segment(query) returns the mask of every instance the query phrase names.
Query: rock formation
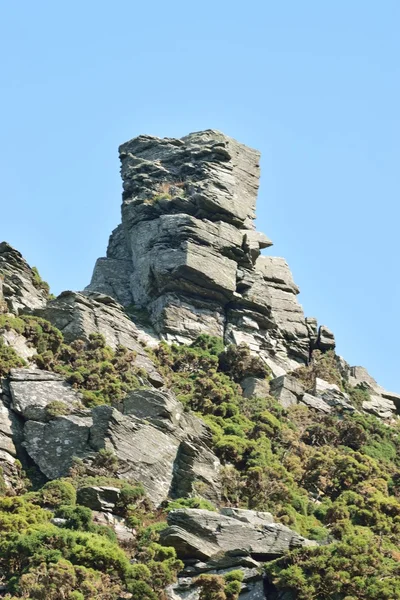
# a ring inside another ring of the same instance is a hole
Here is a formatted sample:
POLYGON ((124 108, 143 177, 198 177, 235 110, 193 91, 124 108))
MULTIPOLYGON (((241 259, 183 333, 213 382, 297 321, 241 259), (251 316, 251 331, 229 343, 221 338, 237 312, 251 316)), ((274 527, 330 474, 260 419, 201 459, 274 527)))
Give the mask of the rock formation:
POLYGON ((48 298, 48 292, 43 286, 37 273, 27 263, 20 253, 5 242, 0 242, 0 312, 7 310, 17 314, 27 309, 32 309, 44 307, 48 298))
POLYGON ((189 495, 196 490, 196 485, 201 483, 203 496, 217 502, 219 498, 219 461, 209 448, 211 434, 203 422, 193 415, 184 413, 183 407, 171 392, 141 389, 133 391, 127 396, 119 410, 110 406, 98 406, 91 410, 83 408, 80 395, 65 382, 62 376, 38 369, 12 369, 3 387, 3 401, 0 425, 1 442, 0 457, 12 462, 17 453, 13 441, 13 429, 18 428, 18 441, 20 448, 24 448, 32 461, 49 480, 67 476, 75 458, 89 458, 102 448, 111 449, 119 460, 119 476, 141 481, 150 499, 156 506, 168 497, 180 497, 189 495), (56 400, 65 407, 58 416, 48 410, 56 400))
MULTIPOLYGON (((363 367, 351 366, 335 352, 335 335, 313 317, 305 317, 297 298, 299 292, 285 259, 260 253, 273 243, 254 227, 259 176, 259 153, 216 131, 208 130, 177 139, 140 136, 120 146, 123 187, 122 222, 110 235, 106 257, 97 260, 90 285, 82 292, 64 291, 56 298, 49 296, 48 287, 15 249, 4 242, 0 244, 0 498, 24 488, 20 469, 29 468, 40 485, 70 476, 76 486, 77 512, 91 508, 95 524, 113 528, 121 546, 139 549, 137 574, 147 561, 163 572, 156 554, 168 556, 172 548, 185 565, 176 582, 160 590, 168 600, 199 600, 199 574, 223 576, 241 570, 240 600, 296 600, 291 588, 280 590, 262 575, 262 563, 289 554, 293 549, 317 545, 282 523, 330 545, 335 522, 323 522, 325 513, 314 509, 328 500, 334 520, 337 494, 329 496, 329 469, 352 468, 334 483, 356 496, 364 482, 365 465, 381 457, 387 472, 366 482, 362 503, 378 481, 380 499, 387 492, 387 505, 396 515, 399 475, 395 458, 398 442, 386 434, 400 413, 400 396, 381 387, 363 367), (168 522, 158 541, 169 549, 154 544, 148 556, 138 543, 134 511, 142 518, 145 505, 156 522, 162 513, 168 522), (335 460, 307 483, 306 476, 324 456, 324 426, 336 445, 335 460), (201 333, 221 338, 226 345, 235 344, 222 352, 221 340, 203 336, 216 352, 195 345, 188 349, 167 344, 191 344, 201 333), (143 506, 133 506, 134 494, 123 506, 124 486, 141 488, 143 506), (96 471, 96 460, 105 456, 113 463, 110 472, 96 471), (55 347, 39 346, 44 331, 56 337, 55 347), (236 354, 236 372, 229 371, 229 352, 236 354), (105 397, 101 385, 110 372, 113 376, 105 397), (81 358, 94 339, 91 358, 81 358), (206 506, 211 509, 170 507, 172 499, 176 506, 206 506), (361 478, 357 479, 358 462, 363 458, 361 478), (317 426, 311 436, 306 435, 310 423, 317 426), (383 420, 376 429, 371 414, 383 420), (258 507, 262 511, 242 509, 238 506, 258 507), (126 372, 132 376, 124 387, 126 372)), ((41 501, 54 528, 69 528, 70 506, 60 515, 33 491, 22 502, 41 501)), ((395 522, 383 521, 389 529, 395 522)), ((337 515, 346 514, 342 505, 337 515)))
POLYGON ((260 251, 273 244, 264 234, 255 231, 254 218, 259 179, 259 153, 216 131, 209 130, 177 139, 161 139, 149 136, 140 136, 120 146, 121 170, 123 185, 122 223, 111 233, 106 258, 98 258, 88 290, 110 295, 123 305, 137 311, 146 311, 156 334, 169 341, 189 342, 202 333, 224 337, 226 342, 245 342, 262 356, 277 375, 308 361, 311 347, 333 345, 327 329, 317 333, 314 341, 296 296, 299 292, 285 259, 261 255, 260 251))
POLYGON ((244 574, 241 598, 250 600, 265 597, 263 591, 262 562, 281 556, 288 550, 317 544, 300 536, 281 524, 275 523, 271 514, 247 510, 225 508, 218 512, 195 509, 183 509, 172 511, 168 517, 168 527, 161 533, 161 539, 164 544, 174 547, 185 562, 185 567, 177 584, 169 587, 170 599, 187 597, 198 600, 200 594, 196 588, 196 576, 205 573, 225 574, 234 569, 240 569, 244 574))

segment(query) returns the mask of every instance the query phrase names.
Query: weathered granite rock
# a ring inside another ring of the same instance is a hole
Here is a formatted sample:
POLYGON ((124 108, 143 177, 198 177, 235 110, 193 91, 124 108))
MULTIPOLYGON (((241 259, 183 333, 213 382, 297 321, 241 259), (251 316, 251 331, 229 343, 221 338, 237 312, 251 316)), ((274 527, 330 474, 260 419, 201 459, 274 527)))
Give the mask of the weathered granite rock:
POLYGON ((66 341, 70 342, 78 338, 88 340, 90 333, 99 333, 103 334, 108 345, 114 349, 120 344, 136 353, 135 363, 138 368, 142 368, 146 372, 149 382, 158 387, 163 386, 163 379, 139 342, 140 338, 140 333, 132 321, 128 318, 123 309, 113 298, 97 293, 87 294, 65 291, 54 300, 48 303, 44 309, 34 311, 40 316, 48 320, 62 332, 66 341))
POLYGON ((251 510, 235 508, 228 507, 224 507, 220 509, 220 514, 237 519, 237 520, 256 526, 263 526, 269 523, 274 523, 274 519, 272 514, 268 512, 255 511, 251 510))
POLYGON ((310 349, 313 350, 316 348, 318 337, 318 323, 316 318, 314 317, 306 317, 305 321, 307 327, 310 340, 310 349))
POLYGON ((319 350, 324 351, 334 350, 336 345, 334 334, 325 326, 320 326, 318 333, 318 337, 316 345, 319 350))
POLYGON ((348 368, 348 381, 351 386, 355 387, 360 386, 366 389, 374 391, 378 393, 383 389, 378 385, 375 379, 371 376, 365 368, 361 366, 353 366, 348 368))
POLYGON ((351 366, 341 357, 337 357, 337 361, 343 378, 347 381, 349 385, 355 388, 359 388, 368 392, 370 396, 370 400, 364 401, 362 407, 363 410, 385 420, 390 420, 400 413, 400 395, 388 391, 378 384, 365 368, 361 366, 351 366))
POLYGON ((307 393, 304 393, 298 403, 303 404, 311 408, 323 413, 328 414, 332 411, 332 407, 326 402, 320 398, 307 393))
POLYGON ((110 294, 125 306, 133 304, 136 310, 145 310, 157 334, 168 341, 189 342, 202 333, 224 337, 227 344, 245 342, 269 364, 276 376, 307 362, 310 354, 310 336, 302 310, 296 299, 298 291, 286 262, 280 258, 260 256, 261 250, 273 244, 264 234, 256 232, 253 223, 259 175, 259 154, 219 132, 210 130, 177 139, 140 136, 121 146, 120 151, 123 186, 122 224, 111 233, 106 258, 98 259, 88 291, 110 294))
MULTIPOLYGON (((240 594, 239 595, 239 600, 265 600, 264 589, 264 581, 261 566, 251 568, 240 566, 234 568, 242 571, 243 577, 240 594)), ((167 600, 198 600, 200 597, 200 589, 196 584, 197 575, 193 577, 184 575, 190 569, 185 569, 178 579, 177 583, 167 586, 166 593, 167 600)), ((228 568, 224 569, 203 569, 201 572, 223 576, 233 570, 233 568, 228 568)))
POLYGON ((0 242, 0 300, 6 304, 8 311, 17 314, 27 310, 43 307, 47 300, 48 292, 37 283, 37 279, 34 272, 19 252, 5 242, 0 242))
POLYGON ((265 360, 272 370, 274 375, 278 376, 308 361, 310 350, 310 339, 303 312, 295 296, 300 292, 293 281, 291 273, 285 260, 275 257, 259 256, 252 271, 243 269, 238 271, 237 292, 229 307, 225 335, 226 340, 238 344, 244 341, 265 360))
POLYGON ((180 509, 169 512, 168 523, 169 527, 161 532, 160 539, 163 544, 175 547, 178 557, 184 560, 188 558, 197 558, 201 560, 208 560, 217 554, 223 553, 231 555, 254 555, 260 560, 269 560, 279 556, 290 549, 310 544, 312 543, 281 524, 269 523, 253 525, 215 512, 198 509, 180 509))
POLYGON ((4 345, 13 348, 19 357, 23 358, 24 360, 28 360, 37 353, 36 348, 28 345, 26 338, 22 335, 11 329, 9 330, 4 329, 0 331, 0 337, 4 345))
POLYGON ((186 294, 171 293, 167 293, 154 300, 148 307, 150 317, 154 323, 154 327, 158 334, 168 341, 176 341, 180 343, 190 343, 200 334, 206 332, 210 335, 220 337, 224 337, 224 330, 225 318, 222 304, 217 301, 204 298, 197 296, 192 298, 186 294))
POLYGON ((93 427, 91 431, 91 444, 96 451, 105 448, 114 451, 119 460, 120 468, 119 474, 124 477, 139 481, 143 484, 150 498, 155 504, 159 504, 169 495, 174 469, 174 464, 179 448, 179 440, 132 416, 123 415, 117 410, 107 406, 101 406, 93 409, 93 427))
POLYGON ((302 399, 305 392, 304 388, 301 384, 298 379, 289 375, 284 375, 270 380, 270 392, 279 402, 282 406, 287 407, 298 403, 302 399))
POLYGON ((7 453, 16 458, 17 453, 13 438, 15 436, 20 436, 20 425, 12 411, 0 400, 0 451, 7 453))
POLYGON ((119 488, 108 486, 96 486, 92 485, 90 486, 86 486, 78 489, 77 496, 77 500, 78 504, 89 507, 93 510, 107 512, 113 512, 114 509, 120 498, 121 492, 119 488))
POLYGON ((219 499, 219 461, 208 447, 210 432, 200 420, 192 415, 183 413, 183 408, 172 394, 137 390, 129 395, 123 407, 124 414, 107 406, 96 407, 93 411, 93 424, 90 441, 93 448, 98 450, 104 447, 112 449, 119 459, 121 476, 140 481, 144 486, 151 500, 157 505, 168 496, 177 497, 185 496, 197 490, 197 485, 202 484, 200 494, 214 501, 219 499))
POLYGON ((115 515, 109 512, 93 511, 93 519, 94 523, 100 525, 104 525, 112 528, 116 535, 117 539, 120 544, 124 546, 130 546, 135 539, 136 535, 132 529, 128 528, 123 518, 117 515, 115 515))
POLYGON ((24 429, 25 440, 23 444, 29 455, 45 476, 50 479, 66 476, 73 463, 73 458, 86 456, 88 452, 89 435, 92 422, 92 418, 74 415, 66 415, 54 419, 46 423, 31 420, 26 422, 24 429))
MULTIPOLYGON (((128 395, 120 407, 123 413, 115 408, 105 405, 90 410, 82 408, 79 395, 58 375, 35 369, 13 369, 7 381, 12 411, 5 406, 0 414, 0 449, 14 455, 16 451, 12 441, 17 427, 13 422, 19 414, 26 422, 19 436, 23 447, 45 476, 51 479, 67 475, 75 457, 90 458, 103 447, 113 451, 119 460, 119 476, 139 481, 143 484, 151 500, 156 504, 161 503, 167 496, 180 497, 196 493, 217 502, 220 496, 219 461, 210 449, 211 434, 207 426, 191 413, 184 412, 182 405, 171 392, 156 390, 152 388, 135 390, 128 395), (69 414, 56 417, 47 407, 56 400, 65 406, 69 414)), ((89 493, 96 495, 96 509, 107 510, 101 497, 101 490, 93 488, 89 493)))
POLYGON ((332 407, 339 407, 345 410, 352 412, 355 410, 354 406, 350 403, 348 395, 340 390, 336 384, 332 384, 326 381, 319 378, 316 378, 314 390, 314 396, 323 400, 327 404, 332 407))
POLYGON ((9 378, 9 388, 12 401, 11 406, 14 411, 22 416, 27 420, 32 420, 43 421, 48 420, 46 408, 52 403, 56 401, 65 405, 66 412, 72 412, 81 408, 81 396, 68 384, 67 384, 62 376, 54 373, 38 369, 19 368, 11 370, 9 378))
POLYGON ((241 381, 240 384, 243 391, 243 396, 246 398, 267 398, 270 394, 270 388, 268 380, 255 377, 247 377, 241 381))
POLYGON ((385 420, 389 420, 393 418, 396 413, 396 406, 393 401, 387 398, 380 396, 375 395, 371 395, 370 400, 362 402, 362 409, 367 412, 373 414, 378 417, 385 420))

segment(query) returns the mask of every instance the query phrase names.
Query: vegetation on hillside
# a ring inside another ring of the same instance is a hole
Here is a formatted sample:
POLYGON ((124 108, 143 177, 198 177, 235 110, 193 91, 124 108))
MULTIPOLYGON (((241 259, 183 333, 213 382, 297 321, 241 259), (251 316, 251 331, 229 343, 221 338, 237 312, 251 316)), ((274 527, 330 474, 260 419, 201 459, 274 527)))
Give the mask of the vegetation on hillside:
MULTIPOLYGON (((299 600, 400 600, 400 433, 397 424, 388 426, 376 418, 360 413, 323 415, 299 404, 284 410, 273 398, 244 399, 239 383, 246 376, 269 377, 269 369, 243 345, 224 347, 220 339, 202 335, 190 346, 160 344, 151 354, 167 381, 187 410, 192 410, 206 421, 212 431, 212 444, 223 465, 223 504, 273 512, 274 518, 319 543, 317 547, 297 549, 265 566, 269 579, 277 588, 293 590, 299 600)), ((0 571, 7 585, 8 599, 84 600, 95 597, 104 600, 131 597, 136 600, 162 599, 162 589, 173 580, 182 566, 173 549, 158 545, 158 531, 165 526, 167 510, 181 506, 214 508, 201 498, 179 499, 157 511, 149 503, 140 484, 116 480, 115 457, 103 450, 89 470, 77 460, 68 478, 48 483, 33 492, 24 478, 17 493, 0 482, 0 571), (107 483, 121 488, 121 501, 116 510, 135 534, 133 543, 121 547, 110 528, 94 524, 91 510, 77 504, 77 489, 92 483, 107 483)), ((61 333, 41 318, 0 316, 0 330, 10 328, 22 334, 37 351, 36 361, 39 366, 62 373, 75 388, 81 391, 87 405, 118 403, 128 390, 146 383, 145 374, 134 367, 134 355, 124 348, 108 349, 102 336, 92 335, 89 340, 65 344, 61 333)), ((308 388, 318 375, 348 390, 355 405, 361 406, 364 390, 350 390, 339 372, 334 353, 316 354, 311 364, 296 374, 308 388)), ((236 600, 240 586, 240 574, 224 578, 201 576, 198 581, 202 600, 236 600)), ((0 376, 5 376, 11 367, 23 364, 14 351, 0 344, 0 376)))

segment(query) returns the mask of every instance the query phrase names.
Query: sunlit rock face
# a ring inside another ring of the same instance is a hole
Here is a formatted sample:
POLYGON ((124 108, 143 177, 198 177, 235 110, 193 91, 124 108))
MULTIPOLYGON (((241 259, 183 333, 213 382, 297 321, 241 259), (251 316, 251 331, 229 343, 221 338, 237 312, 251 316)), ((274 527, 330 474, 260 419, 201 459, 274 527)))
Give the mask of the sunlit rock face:
POLYGON ((224 337, 227 342, 246 342, 269 363, 276 375, 307 361, 310 353, 310 331, 296 297, 299 292, 286 262, 281 258, 261 255, 261 250, 273 245, 266 235, 255 230, 254 220, 260 172, 259 167, 260 153, 216 131, 208 130, 176 139, 140 136, 120 146, 121 172, 123 183, 122 223, 111 234, 106 257, 98 259, 88 290, 110 295, 135 313, 145 312, 154 331, 166 341, 189 342, 202 333, 224 337))

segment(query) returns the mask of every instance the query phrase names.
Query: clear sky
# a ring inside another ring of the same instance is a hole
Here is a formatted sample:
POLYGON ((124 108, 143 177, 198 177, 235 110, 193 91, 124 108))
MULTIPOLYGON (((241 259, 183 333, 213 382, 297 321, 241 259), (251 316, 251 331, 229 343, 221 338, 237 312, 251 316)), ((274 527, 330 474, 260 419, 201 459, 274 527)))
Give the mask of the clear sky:
POLYGON ((65 289, 81 289, 89 282, 96 257, 104 255, 110 231, 119 223, 121 189, 117 145, 141 133, 177 137, 206 128, 216 128, 262 152, 262 175, 258 206, 258 226, 276 242, 270 253, 285 257, 301 290, 300 300, 308 316, 315 316, 335 332, 339 351, 350 363, 365 365, 381 384, 400 393, 399 247, 400 77, 400 2, 396 0, 338 0, 329 3, 318 0, 180 1, 89 0, 0 2, 0 199, 0 236, 21 251, 31 265, 36 265, 55 293, 65 289))

